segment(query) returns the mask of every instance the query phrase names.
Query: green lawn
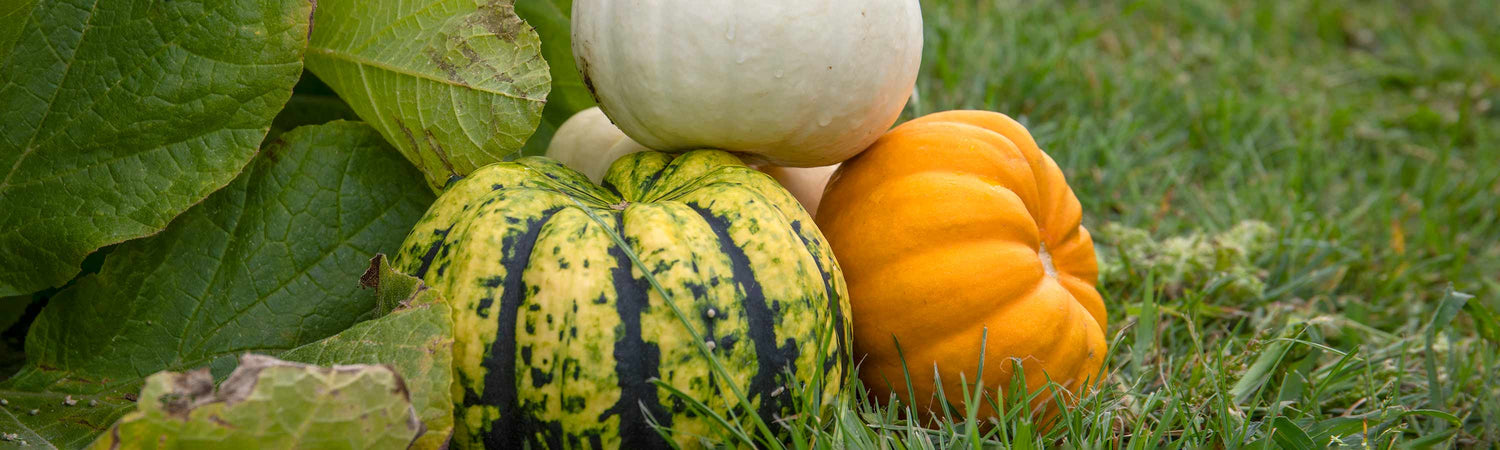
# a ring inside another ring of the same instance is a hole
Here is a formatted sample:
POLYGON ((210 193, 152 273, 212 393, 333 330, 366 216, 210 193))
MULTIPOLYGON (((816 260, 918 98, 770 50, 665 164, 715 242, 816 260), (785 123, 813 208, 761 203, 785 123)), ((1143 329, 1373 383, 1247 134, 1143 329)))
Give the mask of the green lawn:
MULTIPOLYGON (((716 438, 741 446, 796 449, 879 448, 1500 448, 1500 0, 1350 0, 1062 2, 1006 0, 923 0, 926 50, 915 96, 903 118, 962 107, 1000 111, 1020 120, 1067 173, 1100 249, 1111 349, 1097 386, 1049 427, 1029 416, 1026 391, 987 396, 1010 381, 966 373, 989 384, 964 395, 1005 412, 999 419, 966 416, 978 408, 941 408, 938 423, 916 422, 905 401, 870 398, 854 377, 833 405, 820 405, 816 387, 790 387, 800 412, 769 423, 730 407, 716 438)), ((415 221, 425 197, 390 183, 414 172, 391 153, 387 172, 300 161, 320 149, 379 149, 375 131, 354 123, 305 130, 306 138, 276 141, 223 195, 258 207, 304 201, 275 174, 293 177, 288 186, 337 185, 316 196, 338 206, 257 215, 226 207, 194 208, 166 232, 97 251, 82 265, 92 274, 109 258, 122 260, 88 283, 0 302, 0 379, 22 369, 36 378, 2 385, 10 410, 0 445, 88 442, 133 405, 142 374, 211 364, 222 370, 243 347, 271 351, 314 343, 353 324, 302 319, 367 308, 375 293, 355 293, 354 276, 326 267, 313 240, 343 241, 346 198, 364 198, 415 221), (204 286, 255 287, 285 281, 272 293, 227 290, 171 302, 177 291, 142 285, 152 283, 208 279, 204 286), (251 334, 210 341, 184 335, 210 326, 280 330, 297 338, 251 334), (306 298, 323 300, 318 312, 239 314, 306 298), (234 214, 252 218, 222 239, 194 231, 216 227, 234 214), (41 328, 29 363, 20 352, 33 319, 41 328), (121 298, 80 304, 110 286, 123 286, 121 298), (276 260, 252 272, 230 257, 243 246, 250 264, 276 260), (232 239, 229 250, 198 251, 214 240, 232 239), (300 235, 255 231, 262 222, 300 235), (177 351, 115 351, 175 346, 177 351)), ((36 105, 38 122, 20 125, 25 140, 54 140, 65 151, 120 134, 104 125, 95 134, 65 116, 101 107, 103 124, 178 124, 130 115, 137 98, 94 97, 95 79, 113 79, 120 63, 143 57, 133 44, 83 52, 53 49, 52 34, 77 44, 84 36, 49 20, 41 25, 0 30, 6 53, 23 30, 27 61, 67 60, 75 81, 47 88, 54 101, 36 105), (68 97, 88 92, 87 105, 68 97)), ((309 74, 275 124, 276 134, 296 125, 358 116, 309 74)), ((168 38, 216 35, 200 24, 169 33, 155 28, 183 21, 162 11, 197 11, 182 4, 137 17, 106 9, 99 18, 159 32, 149 47, 197 52, 168 38)), ((139 67, 187 87, 236 84, 203 76, 222 69, 214 53, 187 58, 206 67, 139 67)), ((523 0, 544 35, 566 33, 565 1, 523 0)), ((544 130, 585 102, 581 82, 560 81, 544 130)), ((367 236, 402 237, 410 226, 382 219, 367 236)), ((335 30, 368 17, 332 14, 317 30, 335 30)), ((394 106, 422 105, 424 91, 377 99, 394 106)), ((95 14, 74 14, 68 4, 43 2, 46 11, 86 22, 95 14)), ((553 38, 543 50, 551 59, 569 48, 553 38)), ((237 28, 249 43, 268 41, 257 29, 237 28)), ((355 87, 376 100, 362 68, 355 87)), ((425 105, 405 115, 410 122, 436 111, 425 105)), ((322 47, 321 53, 347 59, 356 52, 322 47)), ((154 147, 168 134, 121 146, 154 147)), ((33 1, 13 7, 31 21, 33 1)), ((185 122, 208 121, 204 111, 191 111, 185 122)), ((433 93, 475 89, 461 82, 433 93)), ((248 161, 253 140, 237 144, 248 161)), ((449 107, 432 125, 448 126, 449 107)), ((361 272, 370 254, 351 259, 361 272)), ((682 399, 688 406, 724 399, 682 399)), ((412 40, 402 33, 379 44, 412 40)), ((59 156, 58 167, 82 164, 59 156)), ((36 96, 13 90, 10 99, 36 96)))
POLYGON ((1022 121, 1064 169, 1085 208, 1085 222, 1119 272, 1101 285, 1110 309, 1111 360, 1097 392, 1047 433, 1025 419, 1003 420, 1000 427, 972 426, 961 417, 937 432, 908 426, 899 410, 869 406, 853 386, 831 422, 802 418, 794 445, 924 448, 1014 446, 1229 448, 1354 446, 1494 448, 1500 441, 1500 323, 1484 315, 1500 309, 1500 27, 1500 1, 1374 2, 1295 0, 1271 2, 1168 1, 1102 2, 967 1, 925 2, 926 50, 916 98, 905 117, 948 109, 973 108, 1005 112, 1022 121), (1172 264, 1173 243, 1135 243, 1125 258, 1110 250, 1137 228, 1157 239, 1220 233, 1248 220, 1264 221, 1273 232, 1263 243, 1240 249, 1246 262, 1229 261, 1233 274, 1172 264), (1226 288, 1237 276, 1264 290, 1226 288))

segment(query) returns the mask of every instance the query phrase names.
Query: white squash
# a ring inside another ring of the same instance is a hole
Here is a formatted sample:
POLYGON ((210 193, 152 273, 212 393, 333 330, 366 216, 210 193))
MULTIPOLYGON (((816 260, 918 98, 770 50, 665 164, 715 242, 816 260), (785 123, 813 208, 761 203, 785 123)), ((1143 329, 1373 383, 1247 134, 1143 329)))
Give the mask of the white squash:
POLYGON ((619 158, 630 153, 649 150, 632 140, 611 123, 608 117, 596 106, 576 113, 563 123, 556 131, 546 150, 546 156, 559 160, 565 165, 584 174, 595 183, 601 182, 610 165, 619 158))
POLYGON ((794 195, 808 213, 815 217, 826 186, 831 176, 840 164, 826 166, 806 168, 775 166, 765 166, 758 169, 774 177, 781 185, 794 195))
POLYGON ((572 7, 573 55, 584 80, 607 115, 627 135, 647 147, 664 151, 714 148, 752 155, 777 166, 815 167, 841 162, 864 149, 893 124, 911 94, 920 64, 922 29, 919 0, 575 0, 572 7))

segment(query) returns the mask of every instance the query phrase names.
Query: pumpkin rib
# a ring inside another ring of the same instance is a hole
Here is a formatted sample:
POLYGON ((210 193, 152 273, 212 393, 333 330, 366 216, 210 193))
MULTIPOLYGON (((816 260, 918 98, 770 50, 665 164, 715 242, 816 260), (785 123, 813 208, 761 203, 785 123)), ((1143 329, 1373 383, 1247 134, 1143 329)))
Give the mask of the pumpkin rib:
MULTIPOLYGON (((1006 137, 1029 163, 1038 193, 1050 191, 1052 197, 1038 203, 1038 210, 1033 212, 1045 237, 1049 230, 1060 229, 1071 234, 1071 225, 1077 225, 1081 216, 1081 209, 1076 198, 1068 187, 1060 168, 1052 158, 1042 150, 1023 125, 1006 115, 987 111, 967 110, 934 113, 912 121, 918 123, 941 123, 945 121, 955 121, 984 129, 1006 137), (1053 205, 1064 205, 1069 213, 1060 220, 1065 225, 1054 228, 1056 215, 1053 205)), ((1062 241, 1067 235, 1052 237, 1062 241)))
POLYGON ((747 316, 750 320, 749 329, 750 341, 755 346, 757 369, 745 388, 749 398, 759 403, 757 413, 768 417, 777 406, 771 393, 776 389, 775 377, 776 373, 775 365, 778 361, 795 363, 796 354, 788 356, 787 352, 796 350, 792 348, 777 347, 774 332, 774 320, 768 302, 748 256, 736 246, 736 242, 728 233, 728 222, 705 208, 689 205, 715 234, 721 252, 729 256, 734 272, 734 278, 745 296, 744 302, 749 306, 747 316))
MULTIPOLYGON (((757 199, 761 202, 750 204, 763 205, 767 215, 781 220, 773 225, 783 225, 794 230, 792 234, 802 242, 807 242, 805 238, 795 230, 801 225, 795 225, 806 222, 788 216, 787 207, 794 207, 800 209, 800 204, 792 197, 783 190, 776 188, 776 192, 786 193, 780 201, 773 200, 766 196, 763 189, 751 188, 755 186, 766 188, 776 182, 767 175, 747 168, 743 172, 734 175, 745 175, 759 182, 740 184, 730 184, 725 182, 724 186, 743 191, 754 200, 757 199)), ((816 254, 810 249, 804 247, 805 253, 818 269, 821 276, 821 265, 816 254)), ((842 307, 835 307, 835 303, 830 303, 835 318, 843 316, 842 307)), ((825 280, 825 296, 831 299, 836 293, 826 290, 832 286, 825 280)), ((718 175, 726 176, 731 175, 726 173, 709 173, 704 177, 710 177, 718 175)), ((718 182, 706 182, 704 188, 718 184, 718 182)), ((804 211, 801 215, 805 219, 812 220, 804 211)), ((844 348, 841 343, 838 348, 844 348)))
MULTIPOLYGON (((888 321, 869 323, 865 330, 878 330, 883 333, 896 331, 921 332, 923 336, 936 338, 964 331, 961 327, 953 327, 944 318, 955 320, 975 317, 971 309, 976 305, 944 303, 942 307, 925 304, 921 305, 935 310, 927 312, 928 321, 911 321, 896 317, 888 321), (907 328, 922 323, 930 324, 928 328, 918 329, 907 328)), ((918 293, 900 293, 867 288, 872 282, 856 282, 849 287, 850 296, 858 299, 871 307, 899 307, 905 295, 918 293)), ((1038 263, 1034 275, 1035 279, 1028 279, 1015 283, 1015 291, 996 289, 1002 292, 1021 292, 1024 296, 1038 290, 1046 276, 1038 263)), ((885 280, 896 279, 910 271, 905 270, 908 266, 893 265, 883 271, 870 274, 868 279, 885 280)), ((926 293, 938 298, 949 300, 967 294, 975 295, 976 288, 970 287, 966 289, 944 289, 926 293)), ((993 309, 986 314, 991 317, 1003 314, 1017 303, 1013 301, 989 306, 993 309)), ((935 251, 921 256, 930 258, 943 255, 935 251)), ((934 279, 921 275, 913 275, 931 280, 935 286, 941 278, 934 279)), ((1015 245, 1015 243, 996 243, 1003 245, 1015 245)), ((856 336, 856 346, 862 340, 856 336)), ((950 273, 962 270, 956 268, 950 273)))
MULTIPOLYGON (((825 228, 860 227, 870 231, 899 229, 905 232, 940 234, 959 245, 975 237, 1026 242, 1032 252, 1036 252, 1041 238, 1037 235, 1035 221, 1029 215, 975 214, 975 206, 967 202, 950 202, 943 192, 957 190, 957 187, 945 186, 941 189, 929 189, 928 186, 944 183, 959 185, 981 197, 986 202, 996 202, 995 210, 1024 208, 1022 200, 1011 191, 997 188, 986 180, 969 174, 950 174, 933 171, 909 174, 874 185, 866 192, 871 201, 850 206, 857 211, 853 216, 865 215, 864 208, 878 209, 880 205, 892 202, 921 202, 922 216, 935 218, 927 221, 944 228, 937 229, 924 226, 927 222, 900 223, 883 220, 864 225, 830 221, 825 224, 825 228), (951 228, 968 229, 972 234, 961 237, 949 234, 951 228), (947 221, 955 218, 970 220, 966 222, 947 221)), ((906 251, 919 251, 930 248, 930 244, 913 244, 907 247, 893 247, 892 242, 879 246, 852 246, 843 251, 859 253, 859 257, 889 261, 906 251)), ((881 218, 881 211, 868 211, 870 217, 881 218)))
MULTIPOLYGON (((819 355, 838 361, 848 349, 814 338, 831 324, 847 332, 849 315, 829 310, 847 304, 846 285, 818 229, 788 223, 812 224, 788 193, 777 197, 774 181, 720 152, 693 152, 677 157, 656 153, 631 154, 610 169, 610 176, 621 188, 612 192, 596 185, 578 186, 582 176, 550 160, 531 158, 484 167, 449 187, 416 226, 394 260, 402 271, 425 264, 420 278, 446 294, 455 314, 455 447, 580 446, 646 448, 691 445, 693 435, 713 435, 710 419, 680 407, 672 394, 648 380, 654 377, 696 398, 723 398, 724 381, 751 386, 751 408, 767 422, 790 411, 793 395, 776 395, 792 382, 820 386, 826 402, 837 395, 847 371, 815 366, 819 355), (724 380, 710 366, 678 316, 664 303, 669 299, 683 311, 689 324, 724 362, 724 380), (645 421, 642 405, 679 433, 665 441, 645 421), (674 201, 642 202, 652 194, 681 192, 674 201), (629 204, 590 205, 589 198, 610 199, 617 194, 629 204), (665 297, 643 282, 649 272, 667 293, 665 297), (624 250, 635 252, 641 264, 635 266, 624 250), (616 245, 613 234, 618 233, 625 244, 616 245)), ((722 416, 732 405, 710 404, 722 416)))
MULTIPOLYGON (((947 152, 993 154, 1001 161, 1007 162, 1005 169, 1012 178, 999 183, 1013 190, 1018 190, 1017 194, 1026 200, 1027 210, 1029 214, 1038 219, 1046 216, 1042 194, 1044 190, 1035 165, 1027 151, 1009 135, 995 129, 979 124, 968 122, 923 121, 917 123, 905 131, 906 135, 901 137, 908 139, 920 136, 930 136, 941 140, 949 144, 937 147, 939 151, 947 152), (987 151, 973 152, 964 152, 955 149, 963 147, 952 143, 954 133, 980 139, 988 146, 987 151)), ((942 157, 950 154, 942 154, 937 159, 945 165, 939 167, 949 170, 962 171, 978 171, 974 166, 952 164, 953 159, 942 157)), ((1035 148, 1034 142, 1030 147, 1035 148)))
MULTIPOLYGON (((610 252, 609 228, 599 226, 580 208, 570 205, 553 216, 533 240, 533 251, 526 267, 519 277, 505 277, 506 282, 519 278, 516 288, 520 301, 514 313, 503 312, 494 319, 517 323, 514 352, 508 355, 497 352, 490 356, 495 359, 509 358, 516 368, 530 368, 516 371, 515 385, 507 385, 518 394, 516 409, 510 419, 517 422, 510 434, 492 432, 486 435, 486 445, 496 448, 520 447, 528 442, 559 443, 563 424, 571 416, 586 416, 601 423, 610 423, 606 416, 621 399, 631 397, 608 389, 635 380, 626 373, 614 372, 576 380, 564 373, 565 367, 588 358, 617 358, 619 345, 640 345, 630 335, 631 322, 616 310, 621 304, 609 305, 610 294, 623 299, 617 290, 621 283, 578 282, 569 283, 561 277, 592 272, 593 276, 612 279, 619 273, 618 261, 608 256, 586 263, 610 252), (607 349, 584 345, 590 351, 580 351, 579 344, 591 337, 616 344, 607 349), (606 303, 597 308, 581 308, 578 300, 596 298, 606 303), (581 404, 587 406, 583 411, 564 410, 562 404, 581 404), (559 254, 558 250, 564 247, 587 251, 559 254), (522 411, 535 411, 529 418, 522 411), (604 323, 586 323, 587 318, 604 323), (604 309, 613 314, 598 314, 604 309), (575 258, 584 258, 580 265, 575 258)), ((635 350, 633 358, 647 359, 653 356, 648 352, 635 350)), ((497 338, 491 345, 498 347, 504 339, 497 338)))
MULTIPOLYGON (((748 235, 747 238, 766 238, 765 230, 775 230, 776 234, 789 229, 786 207, 800 208, 790 196, 778 202, 769 199, 747 185, 774 183, 768 176, 741 166, 733 166, 728 169, 745 169, 738 173, 720 168, 695 174, 701 182, 699 188, 682 197, 669 201, 683 203, 695 209, 710 225, 717 220, 729 221, 727 217, 720 219, 716 213, 711 216, 704 214, 713 213, 715 205, 722 205, 729 195, 709 195, 716 189, 736 192, 747 200, 731 204, 741 212, 736 224, 757 224, 763 232, 748 235), (715 178, 735 175, 748 177, 741 183, 732 183, 715 178), (701 208, 693 204, 708 205, 701 208)), ((783 370, 797 368, 813 359, 812 352, 798 353, 796 347, 787 348, 776 343, 756 341, 758 350, 764 344, 772 351, 784 353, 780 360, 788 365, 780 367, 758 364, 759 369, 746 388, 753 399, 759 399, 761 413, 788 407, 791 396, 772 395, 779 390, 784 391, 785 386, 775 381, 783 370)), ((755 279, 762 279, 760 272, 776 266, 769 261, 753 261, 747 253, 744 268, 755 279)), ((733 231, 726 227, 722 230, 714 226, 722 247, 726 238, 738 248, 755 248, 748 242, 742 242, 729 234, 733 231)), ((783 314, 796 310, 797 303, 805 303, 803 307, 816 308, 809 297, 802 297, 802 302, 782 302, 779 312, 783 314)), ((791 335, 804 336, 807 332, 781 332, 778 327, 786 322, 768 312, 778 329, 777 336, 791 335)), ((809 252, 803 252, 808 257, 801 263, 816 268, 815 257, 809 252)), ((785 251, 766 251, 771 255, 785 255, 785 251)), ((843 351, 835 346, 830 349, 836 353, 843 351)), ((761 284, 763 288, 775 285, 761 284)), ((778 279, 776 275, 765 279, 778 279)), ((777 297, 787 298, 785 293, 777 297)), ((737 274, 735 280, 743 278, 737 274)), ((796 235, 788 230, 788 235, 796 235)))
MULTIPOLYGON (((863 357, 862 375, 878 397, 906 391, 899 356, 890 339, 899 337, 909 362, 915 362, 912 384, 918 401, 936 392, 930 364, 935 362, 950 401, 962 403, 957 374, 975 374, 981 331, 988 328, 991 340, 984 345, 986 380, 1010 374, 1009 358, 1023 358, 1029 388, 1041 388, 1049 378, 1069 390, 1084 389, 1101 366, 1104 349, 1105 307, 1091 279, 1098 274, 1090 236, 1082 224, 1082 209, 1060 169, 1018 122, 1001 114, 978 111, 956 111, 928 115, 902 124, 877 140, 867 151, 844 163, 830 180, 816 218, 843 267, 853 309, 856 352, 863 357), (880 386, 880 380, 895 381, 894 386, 880 386)), ((1050 393, 1031 402, 1036 411, 1051 415, 1050 393)), ((990 405, 980 405, 983 414, 995 414, 990 405)), ((1075 399, 1066 393, 1061 401, 1075 399)))
POLYGON ((1101 296, 1084 280, 1072 275, 1065 275, 1059 278, 1060 283, 1073 294, 1073 298, 1080 306, 1086 310, 1096 326, 1102 329, 1107 329, 1105 314, 1105 307, 1101 296))
MULTIPOLYGON (((803 233, 804 224, 813 224, 813 217, 800 207, 800 202, 788 192, 776 186, 776 181, 768 174, 750 169, 737 173, 722 174, 718 172, 737 168, 734 166, 727 166, 713 173, 704 174, 704 179, 719 176, 744 175, 762 181, 754 183, 747 183, 737 186, 765 203, 774 214, 783 220, 778 225, 784 224, 792 229, 794 234, 804 245, 804 250, 817 269, 820 276, 823 280, 824 290, 827 307, 832 313, 830 319, 836 323, 847 323, 847 314, 848 306, 839 302, 834 281, 835 277, 825 267, 815 248, 822 248, 814 245, 803 233), (797 208, 801 213, 795 218, 791 217, 788 208, 797 208), (767 193, 781 193, 779 201, 771 199, 767 193)), ((850 348, 848 344, 849 327, 845 326, 835 332, 834 345, 836 354, 841 353, 850 348)), ((839 376, 841 377, 847 364, 842 358, 830 358, 825 363, 825 374, 834 364, 840 368, 839 376)), ((833 270, 839 270, 837 263, 829 251, 825 256, 833 270)), ((811 232, 822 237, 814 225, 811 232)), ((816 242, 825 242, 821 238, 816 242)))
MULTIPOLYGON (((1072 239, 1083 229, 1081 225, 1081 206, 1063 179, 1061 171, 1052 158, 1040 149, 1024 127, 1006 115, 984 111, 952 111, 934 114, 934 120, 941 119, 948 113, 971 125, 1005 137, 1030 164, 1037 188, 1040 192, 1049 186, 1060 186, 1051 190, 1052 201, 1038 204, 1038 211, 1032 213, 1041 241, 1053 249, 1054 267, 1058 266, 1057 261, 1070 259, 1056 257, 1071 255, 1072 239), (1066 234, 1059 236, 1054 235, 1048 230, 1064 230, 1066 234), (1045 205, 1058 205, 1062 208, 1045 208, 1045 205), (1048 227, 1061 222, 1062 226, 1048 227), (1054 214, 1063 214, 1060 219, 1054 214)), ((1072 265, 1058 268, 1061 273, 1071 273, 1072 265)), ((1091 267, 1096 263, 1090 250, 1088 261, 1091 267)), ((1093 314, 1093 309, 1086 306, 1099 322, 1104 314, 1093 314)), ((1074 299, 1082 304, 1082 300, 1075 294, 1074 299)), ((1090 242, 1086 247, 1093 248, 1090 242)), ((1098 308, 1102 311, 1102 302, 1098 308)))
MULTIPOLYGON (((485 358, 478 366, 483 371, 477 374, 483 381, 483 386, 501 387, 516 385, 515 355, 519 351, 516 340, 517 324, 513 321, 499 321, 490 347, 484 350, 484 355, 510 355, 485 358)), ((507 274, 523 274, 530 263, 531 252, 535 245, 535 238, 557 214, 566 208, 553 206, 534 219, 525 223, 519 234, 508 232, 500 234, 500 239, 513 238, 512 252, 506 252, 498 262, 507 274)), ((488 436, 519 436, 522 424, 518 421, 520 405, 516 390, 501 388, 478 391, 477 404, 498 406, 496 431, 488 436)), ((496 317, 514 317, 523 300, 519 277, 511 277, 496 287, 502 292, 499 298, 482 297, 475 304, 476 311, 484 310, 488 306, 492 308, 496 317), (493 298, 493 306, 487 305, 489 298, 493 298)), ((443 291, 463 295, 463 291, 450 284, 443 291)), ((455 238, 479 238, 466 229, 455 238)), ((473 220, 464 223, 480 223, 479 210, 472 213, 473 220)), ((436 273, 435 277, 443 277, 443 273, 436 273)))
MULTIPOLYGON (((1027 390, 1034 391, 1041 389, 1049 380, 1064 386, 1080 383, 1080 377, 1068 374, 1077 373, 1091 362, 1098 363, 1096 359, 1078 357, 1092 351, 1088 327, 1080 327, 1078 322, 1084 318, 1092 320, 1087 311, 1075 303, 1062 300, 1064 314, 1055 320, 1052 328, 1045 330, 1035 330, 1034 335, 1054 337, 1041 342, 1041 346, 1025 348, 1009 347, 1007 353, 1028 355, 1022 359, 1023 367, 1028 375, 1026 380, 1027 390)), ((998 378, 991 378, 991 368, 986 368, 986 378, 1009 384, 1013 371, 1008 361, 1000 361, 998 378)), ((962 348, 967 346, 953 344, 953 340, 966 336, 955 332, 931 347, 940 348, 962 348)), ((984 324, 976 324, 967 329, 969 338, 978 339, 984 324)), ((978 353, 970 355, 960 350, 947 358, 950 360, 963 357, 970 358, 977 364, 978 353)), ((945 390, 951 403, 961 404, 964 400, 959 393, 945 390)), ((1030 403, 1035 409, 1050 400, 1050 395, 1043 394, 1030 403)), ((987 362, 996 351, 997 342, 992 340, 986 352, 987 362)), ((973 373, 974 365, 962 364, 962 372, 973 373)), ((1048 288, 1049 281, 1044 281, 1038 285, 1038 291, 1048 288)), ((990 326, 991 331, 1001 330, 1001 326, 990 326)), ((1054 286, 1058 290, 1065 289, 1060 286, 1054 286)))
MULTIPOLYGON (((521 285, 527 291, 513 321, 524 325, 517 334, 516 366, 531 369, 518 371, 517 385, 528 389, 517 389, 521 411, 532 411, 537 428, 562 431, 564 423, 596 422, 599 435, 621 426, 619 417, 606 418, 605 413, 616 411, 624 392, 611 389, 631 380, 618 371, 583 377, 568 373, 568 369, 589 366, 616 367, 618 344, 634 341, 616 333, 630 329, 618 303, 608 306, 611 296, 622 298, 618 291, 619 260, 609 253, 614 242, 607 236, 611 229, 594 222, 584 210, 575 205, 558 212, 537 236, 530 263, 523 273, 521 285), (617 345, 590 345, 591 342, 611 342, 617 345), (602 307, 587 307, 597 303, 602 307)), ((560 432, 547 431, 545 440, 549 445, 561 439, 560 432)), ((524 445, 523 436, 514 436, 508 445, 524 445)))
MULTIPOLYGON (((972 339, 971 345, 977 345, 983 336, 979 332, 986 328, 995 331, 1029 325, 1038 316, 1029 313, 1035 313, 1038 308, 1026 309, 1028 300, 1047 289, 1046 280, 1041 280, 1026 292, 1015 296, 1017 301, 1008 302, 996 310, 973 323, 957 326, 949 325, 953 329, 944 334, 928 336, 932 341, 934 348, 949 349, 956 346, 945 345, 961 339, 972 339)), ((1057 341, 1028 340, 1011 341, 1007 345, 1006 341, 995 340, 989 342, 990 350, 998 346, 1020 346, 1028 350, 1021 351, 1034 359, 1036 354, 1047 354, 1046 350, 1056 345, 1057 341)), ((958 346, 964 348, 950 358, 941 359, 948 361, 958 360, 963 361, 971 360, 976 363, 980 355, 979 352, 969 352, 965 346, 958 346)), ((1055 323, 1052 327, 1038 330, 1037 336, 1054 336, 1059 329, 1066 328, 1064 323, 1055 323)), ((966 372, 975 373, 966 365, 962 365, 966 372)), ((986 351, 986 358, 991 357, 993 352, 986 351)))
MULTIPOLYGON (((669 295, 665 298, 648 286, 642 287, 652 302, 663 306, 669 298, 692 321, 692 325, 706 341, 717 343, 714 353, 742 386, 762 368, 757 358, 767 357, 756 342, 745 338, 752 323, 750 312, 738 308, 746 303, 736 290, 743 283, 736 281, 738 267, 721 248, 717 231, 690 205, 682 202, 642 203, 634 203, 623 215, 627 232, 626 240, 669 295)), ((642 327, 660 344, 662 361, 678 361, 659 377, 693 398, 724 398, 724 392, 707 361, 700 358, 697 346, 682 332, 683 324, 669 308, 658 308, 652 316, 642 318, 642 327)), ((712 433, 712 423, 702 416, 678 415, 672 429, 680 433, 712 433)))
POLYGON ((1004 135, 975 125, 960 123, 934 123, 918 127, 904 124, 891 132, 891 137, 873 147, 875 163, 886 158, 901 158, 900 154, 882 155, 885 148, 920 147, 925 157, 918 161, 902 160, 903 164, 882 173, 880 178, 897 177, 920 171, 935 171, 975 175, 989 180, 990 184, 1003 186, 1022 199, 1028 213, 1035 220, 1038 216, 1036 208, 1039 201, 1039 192, 1031 166, 1017 146, 1004 135))
POLYGON ((1067 334, 1051 341, 1051 348, 1041 354, 1049 355, 1047 363, 1055 366, 1050 369, 1043 369, 1048 378, 1060 375, 1060 379, 1052 379, 1065 386, 1078 378, 1077 374, 1080 369, 1099 360, 1087 354, 1095 352, 1089 334, 1089 326, 1093 319, 1092 315, 1078 301, 1056 278, 1047 281, 1057 289, 1068 293, 1067 297, 1068 301, 1063 303, 1067 312, 1065 316, 1058 321, 1058 328, 1067 330, 1067 334))
MULTIPOLYGON (((619 433, 621 446, 627 448, 665 447, 667 442, 646 423, 646 414, 650 414, 660 423, 668 427, 672 426, 674 416, 663 409, 658 390, 649 380, 661 377, 659 366, 664 358, 661 342, 646 342, 646 312, 653 297, 646 282, 636 277, 632 271, 639 270, 644 272, 647 268, 637 268, 618 244, 607 245, 608 255, 616 261, 611 273, 615 290, 614 305, 625 330, 624 336, 614 341, 615 368, 621 395, 618 401, 606 412, 620 415, 619 433)), ((624 236, 628 233, 625 221, 629 215, 628 211, 622 214, 613 214, 615 233, 624 236)), ((631 249, 638 255, 644 254, 640 249, 631 249)), ((664 302, 675 299, 660 299, 664 302)))

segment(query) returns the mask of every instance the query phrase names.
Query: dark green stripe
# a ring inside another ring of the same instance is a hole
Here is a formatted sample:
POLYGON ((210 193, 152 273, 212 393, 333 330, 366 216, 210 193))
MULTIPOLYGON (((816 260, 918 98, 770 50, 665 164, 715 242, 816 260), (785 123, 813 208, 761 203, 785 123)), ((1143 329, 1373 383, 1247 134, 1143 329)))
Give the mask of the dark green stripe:
POLYGON ((673 156, 656 152, 638 152, 623 156, 611 165, 618 165, 625 164, 628 168, 624 176, 608 177, 603 181, 603 187, 627 201, 645 201, 641 196, 647 195, 663 177, 663 169, 674 160, 673 156), (628 182, 629 186, 621 186, 614 183, 618 180, 628 182))
POLYGON ((433 233, 436 237, 424 255, 419 258, 420 264, 417 270, 412 273, 412 276, 421 279, 425 279, 425 276, 431 265, 438 255, 440 250, 445 245, 447 236, 452 228, 437 230, 433 230, 433 233))
MULTIPOLYGON (((518 234, 512 233, 502 238, 501 248, 507 251, 500 262, 505 269, 504 287, 500 299, 500 310, 494 320, 498 320, 498 331, 489 353, 482 364, 486 370, 483 395, 475 399, 472 391, 467 393, 464 400, 466 405, 487 405, 499 407, 501 417, 493 423, 489 432, 484 435, 484 441, 487 448, 521 448, 527 427, 526 419, 521 413, 517 399, 516 362, 516 326, 518 309, 524 295, 522 275, 527 267, 537 237, 544 226, 562 207, 547 209, 538 216, 527 221, 525 232, 518 234)), ((498 220, 503 216, 494 216, 498 220)))
POLYGON ((747 389, 751 399, 760 398, 757 414, 768 422, 774 419, 774 414, 790 406, 791 395, 772 396, 781 385, 777 381, 778 375, 790 370, 795 374, 798 351, 794 338, 789 337, 781 347, 777 345, 775 319, 780 313, 778 305, 774 311, 753 271, 747 255, 735 243, 729 234, 730 222, 695 203, 688 203, 689 207, 699 214, 716 235, 720 250, 730 259, 733 279, 745 297, 740 303, 745 306, 745 314, 748 324, 746 332, 754 346, 758 367, 747 389))
MULTIPOLYGON (((645 280, 635 278, 632 273, 632 262, 623 249, 616 245, 610 245, 608 252, 615 260, 616 264, 611 273, 616 296, 616 307, 624 334, 616 340, 613 353, 616 363, 617 384, 622 391, 617 403, 598 417, 601 422, 611 415, 620 416, 621 448, 632 449, 670 448, 669 444, 651 427, 642 408, 649 408, 652 419, 664 427, 671 427, 672 415, 663 409, 658 398, 658 388, 648 380, 659 378, 660 350, 656 344, 644 342, 641 326, 641 317, 649 302, 648 290, 650 286, 645 280)), ((604 230, 604 232, 624 232, 623 214, 613 214, 617 222, 616 231, 604 230)))
MULTIPOLYGON (((816 264, 824 284, 828 311, 832 313, 837 344, 835 355, 824 362, 823 375, 825 380, 835 365, 842 368, 847 364, 843 356, 847 348, 845 321, 838 294, 834 286, 833 275, 822 263, 814 249, 816 244, 822 244, 809 241, 803 234, 801 220, 790 220, 791 226, 816 264)), ((824 348, 820 345, 817 351, 823 352, 824 348)))

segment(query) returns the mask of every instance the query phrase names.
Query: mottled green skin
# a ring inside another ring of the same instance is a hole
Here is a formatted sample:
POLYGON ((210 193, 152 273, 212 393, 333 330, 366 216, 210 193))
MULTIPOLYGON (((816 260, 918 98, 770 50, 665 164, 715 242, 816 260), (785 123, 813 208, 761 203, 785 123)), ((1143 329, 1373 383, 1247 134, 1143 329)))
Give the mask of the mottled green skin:
POLYGON ((518 448, 523 442, 550 447, 660 448, 668 443, 647 424, 641 404, 659 424, 674 429, 676 444, 694 448, 700 435, 719 439, 709 421, 648 380, 659 379, 729 417, 733 394, 717 377, 678 316, 610 236, 617 232, 713 349, 716 358, 766 422, 791 412, 790 371, 801 385, 822 384, 824 399, 831 399, 847 375, 848 304, 844 279, 824 238, 794 198, 769 177, 718 151, 694 151, 679 156, 650 152, 629 155, 614 163, 601 187, 551 159, 535 157, 484 167, 450 186, 408 237, 394 265, 440 289, 454 306, 457 424, 454 442, 460 447, 518 448))

